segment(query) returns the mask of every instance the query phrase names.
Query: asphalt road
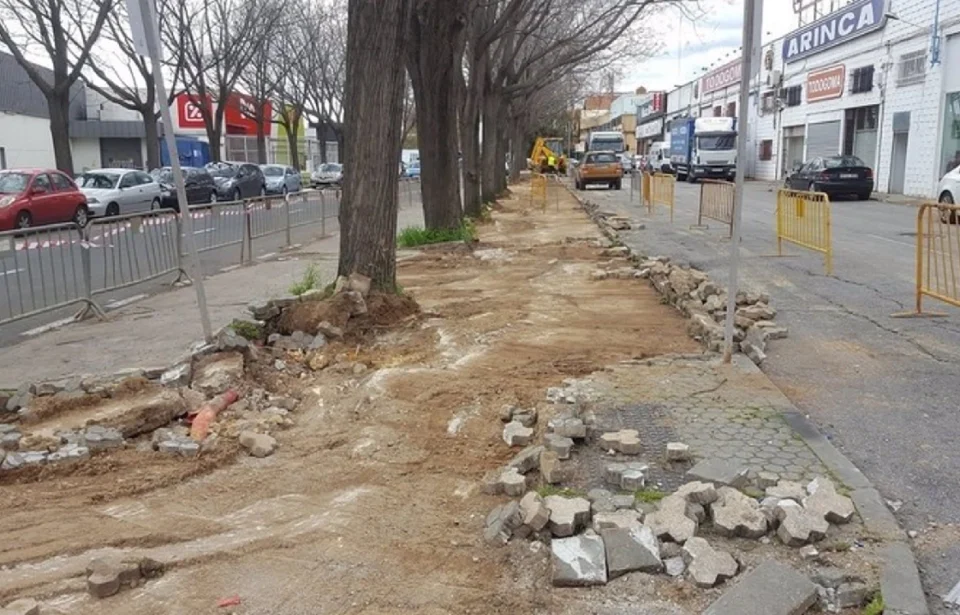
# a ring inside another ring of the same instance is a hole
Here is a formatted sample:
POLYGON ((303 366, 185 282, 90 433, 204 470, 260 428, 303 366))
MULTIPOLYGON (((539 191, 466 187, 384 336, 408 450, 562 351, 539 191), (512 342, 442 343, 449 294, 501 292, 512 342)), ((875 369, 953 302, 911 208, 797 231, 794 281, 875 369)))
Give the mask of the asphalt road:
MULTIPOLYGON (((775 192, 765 183, 747 183, 744 195, 741 253, 741 287, 770 293, 779 321, 790 329, 790 338, 770 343, 763 370, 870 478, 888 501, 903 502, 897 514, 906 528, 925 532, 915 546, 929 595, 944 596, 960 578, 960 536, 950 524, 960 523, 960 422, 957 413, 960 390, 960 311, 926 298, 924 309, 947 312, 946 318, 891 319, 892 313, 910 310, 914 305, 916 208, 870 201, 835 201, 832 206, 834 249, 834 276, 825 276, 822 255, 785 245, 786 257, 777 257, 774 230, 775 192)), ((698 185, 677 183, 675 221, 671 226, 667 209, 660 207, 650 218, 625 184, 622 191, 590 190, 587 197, 607 209, 625 209, 647 229, 625 233, 626 243, 644 255, 664 254, 708 272, 717 281, 727 284, 729 242, 725 225, 708 220, 709 230, 689 228, 697 222, 698 185)), ((933 597, 930 604, 938 613, 944 607, 933 597)))
MULTIPOLYGON (((97 303, 108 310, 125 300, 162 291, 177 279, 176 236, 175 218, 171 215, 144 225, 132 220, 121 220, 94 227, 90 234, 91 281, 97 303)), ((48 305, 54 305, 83 295, 81 239, 75 231, 60 230, 17 238, 0 238, 0 320, 48 305)), ((242 255, 243 215, 241 206, 220 204, 217 208, 197 210, 193 215, 193 236, 201 253, 200 262, 203 275, 208 276, 250 260, 269 258, 287 245, 286 213, 281 209, 256 206, 251 215, 252 255, 242 255)), ((0 347, 16 343, 24 335, 48 324, 70 318, 81 306, 73 305, 0 325, 0 347)), ((324 228, 320 220, 319 200, 310 205, 293 201, 290 210, 290 243, 304 243, 320 235, 324 228)), ((336 229, 339 204, 337 190, 324 192, 323 210, 328 233, 336 229)), ((402 182, 400 196, 400 207, 416 206, 419 202, 418 184, 402 182)), ((184 242, 182 252, 188 251, 184 242)))

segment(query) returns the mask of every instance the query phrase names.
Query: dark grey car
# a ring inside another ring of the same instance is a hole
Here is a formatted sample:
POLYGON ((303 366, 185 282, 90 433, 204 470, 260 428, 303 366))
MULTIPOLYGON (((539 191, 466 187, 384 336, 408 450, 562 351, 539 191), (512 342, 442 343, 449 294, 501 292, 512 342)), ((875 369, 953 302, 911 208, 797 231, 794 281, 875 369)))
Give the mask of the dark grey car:
POLYGON ((264 176, 259 166, 251 163, 229 162, 209 163, 206 168, 214 178, 220 199, 232 201, 266 195, 266 184, 264 176))

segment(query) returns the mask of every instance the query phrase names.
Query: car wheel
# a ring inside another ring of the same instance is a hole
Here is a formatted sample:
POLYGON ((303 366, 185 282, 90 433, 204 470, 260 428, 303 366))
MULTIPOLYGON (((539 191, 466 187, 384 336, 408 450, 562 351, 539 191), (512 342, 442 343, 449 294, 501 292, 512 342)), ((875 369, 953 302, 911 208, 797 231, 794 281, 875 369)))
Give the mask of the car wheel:
POLYGON ((150 210, 153 211, 159 210, 161 207, 161 202, 159 198, 154 198, 151 204, 150 210))
POLYGON ((233 195, 233 200, 236 201, 240 201, 242 200, 242 196, 241 192, 239 188, 235 188, 233 195))
POLYGON ((216 190, 215 190, 211 192, 208 202, 211 204, 214 204, 218 202, 218 194, 216 190))
POLYGON ((82 228, 86 226, 89 221, 89 213, 87 207, 84 205, 79 205, 76 210, 73 218, 73 222, 82 228))
MULTIPOLYGON (((944 209, 940 209, 940 218, 942 223, 947 224, 955 223, 960 219, 955 211, 944 209)), ((954 200, 951 193, 945 191, 945 192, 940 195, 938 202, 941 204, 950 206, 954 205, 954 200)))
POLYGON ((26 229, 32 227, 32 215, 27 211, 22 211, 17 214, 16 221, 16 228, 21 229, 26 229))
POLYGON ((622 188, 622 180, 617 180, 614 184, 614 189, 617 190, 621 190, 622 188))
POLYGON ((120 213, 120 209, 118 203, 110 203, 107 207, 105 211, 105 217, 111 217, 118 216, 120 213))

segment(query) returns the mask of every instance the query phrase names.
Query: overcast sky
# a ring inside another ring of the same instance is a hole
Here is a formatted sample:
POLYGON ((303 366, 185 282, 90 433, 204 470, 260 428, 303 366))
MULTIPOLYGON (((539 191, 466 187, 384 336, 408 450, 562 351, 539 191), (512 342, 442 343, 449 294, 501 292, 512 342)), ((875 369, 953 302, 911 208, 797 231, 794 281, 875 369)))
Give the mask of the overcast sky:
MULTIPOLYGON (((626 71, 618 87, 619 91, 632 91, 641 85, 652 91, 663 90, 668 91, 703 74, 700 69, 712 65, 714 69, 737 57, 742 40, 742 20, 743 0, 703 0, 700 5, 703 16, 693 22, 688 18, 681 19, 680 11, 668 13, 658 19, 658 29, 664 33, 662 53, 626 71)), ((797 19, 792 8, 792 0, 764 0, 764 43, 784 35, 797 27, 797 19)))

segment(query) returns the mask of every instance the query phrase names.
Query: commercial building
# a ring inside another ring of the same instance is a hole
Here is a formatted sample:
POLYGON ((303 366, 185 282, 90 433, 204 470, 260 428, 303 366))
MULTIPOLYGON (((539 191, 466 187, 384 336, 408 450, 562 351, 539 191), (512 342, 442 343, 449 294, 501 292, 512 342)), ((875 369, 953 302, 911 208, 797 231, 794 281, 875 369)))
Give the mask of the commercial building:
MULTIPOLYGON (((743 134, 747 142, 746 174, 756 179, 781 180, 800 162, 820 156, 847 154, 859 156, 874 172, 876 190, 935 199, 936 184, 949 166, 960 164, 960 0, 857 0, 762 47, 760 74, 750 82, 749 123, 743 134)), ((684 116, 736 116, 741 80, 741 63, 738 58, 667 94, 666 120, 684 116)))
POLYGON ((650 92, 638 98, 635 113, 636 121, 635 136, 636 145, 635 154, 648 154, 651 144, 662 139, 664 130, 664 119, 666 108, 666 92, 650 92))

